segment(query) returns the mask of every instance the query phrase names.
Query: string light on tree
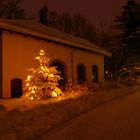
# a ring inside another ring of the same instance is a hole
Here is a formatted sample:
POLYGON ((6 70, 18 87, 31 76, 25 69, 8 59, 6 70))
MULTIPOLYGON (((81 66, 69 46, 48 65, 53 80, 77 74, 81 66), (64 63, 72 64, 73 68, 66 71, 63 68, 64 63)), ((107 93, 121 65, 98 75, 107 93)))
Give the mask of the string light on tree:
POLYGON ((31 100, 44 98, 47 97, 58 97, 63 92, 59 89, 58 84, 58 80, 62 79, 61 78, 59 74, 59 73, 54 66, 50 67, 48 67, 49 63, 49 59, 50 60, 46 55, 45 51, 41 49, 39 53, 39 56, 35 57, 35 58, 39 63, 38 67, 29 69, 29 70, 33 73, 29 75, 25 81, 25 85, 23 98, 31 100))

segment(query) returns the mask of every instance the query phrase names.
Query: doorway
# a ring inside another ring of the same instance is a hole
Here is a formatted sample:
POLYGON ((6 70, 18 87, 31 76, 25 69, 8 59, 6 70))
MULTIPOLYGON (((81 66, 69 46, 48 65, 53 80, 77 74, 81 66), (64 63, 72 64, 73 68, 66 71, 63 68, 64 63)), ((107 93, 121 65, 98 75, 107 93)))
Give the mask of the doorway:
POLYGON ((22 80, 17 78, 13 79, 11 81, 11 96, 12 98, 21 97, 22 95, 22 80))

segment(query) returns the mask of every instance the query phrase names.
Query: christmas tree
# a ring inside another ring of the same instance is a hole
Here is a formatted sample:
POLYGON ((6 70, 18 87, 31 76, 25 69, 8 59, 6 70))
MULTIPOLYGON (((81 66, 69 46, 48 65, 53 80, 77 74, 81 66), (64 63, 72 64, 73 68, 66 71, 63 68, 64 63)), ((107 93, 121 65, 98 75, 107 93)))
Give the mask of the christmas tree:
POLYGON ((50 60, 46 55, 45 51, 41 49, 38 56, 34 58, 39 61, 39 66, 35 68, 27 69, 32 72, 32 74, 27 76, 27 79, 25 81, 25 85, 23 98, 32 100, 36 99, 40 99, 48 97, 58 97, 62 93, 58 86, 58 80, 62 79, 61 78, 59 74, 59 73, 54 66, 52 67, 48 67, 49 61, 50 60))

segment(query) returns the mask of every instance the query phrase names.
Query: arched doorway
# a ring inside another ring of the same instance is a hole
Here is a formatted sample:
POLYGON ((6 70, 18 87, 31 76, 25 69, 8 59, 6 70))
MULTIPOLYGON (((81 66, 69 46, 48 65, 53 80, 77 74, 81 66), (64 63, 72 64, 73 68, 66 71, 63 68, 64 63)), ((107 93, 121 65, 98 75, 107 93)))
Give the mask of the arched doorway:
POLYGON ((59 86, 63 88, 64 87, 65 89, 66 81, 67 81, 66 74, 66 66, 62 61, 58 60, 54 60, 51 64, 51 66, 55 66, 57 70, 58 70, 60 75, 62 79, 58 81, 59 86))
POLYGON ((13 98, 17 97, 21 97, 22 95, 22 80, 17 78, 13 79, 11 81, 11 97, 13 98))
POLYGON ((81 64, 77 66, 77 80, 78 84, 82 84, 82 83, 86 82, 86 74, 85 76, 86 71, 85 66, 81 64))
POLYGON ((92 81, 94 82, 98 82, 98 69, 97 65, 93 65, 92 68, 92 81))

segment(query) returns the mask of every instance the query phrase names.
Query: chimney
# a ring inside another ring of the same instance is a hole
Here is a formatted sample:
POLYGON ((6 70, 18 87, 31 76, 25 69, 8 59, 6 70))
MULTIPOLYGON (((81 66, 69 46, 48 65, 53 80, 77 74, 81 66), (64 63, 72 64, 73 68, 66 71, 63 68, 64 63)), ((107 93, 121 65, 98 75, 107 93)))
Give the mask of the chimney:
POLYGON ((48 8, 46 4, 44 7, 40 9, 39 14, 39 22, 43 24, 47 25, 47 18, 48 8))

